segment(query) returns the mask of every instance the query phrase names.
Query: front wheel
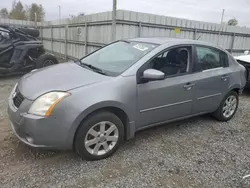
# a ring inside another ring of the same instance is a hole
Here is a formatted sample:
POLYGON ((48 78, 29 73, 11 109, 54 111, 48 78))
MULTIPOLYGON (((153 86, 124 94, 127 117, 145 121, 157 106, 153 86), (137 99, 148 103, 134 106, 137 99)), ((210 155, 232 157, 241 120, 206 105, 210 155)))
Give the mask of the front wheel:
POLYGON ((77 153, 83 158, 89 160, 98 160, 103 159, 113 154, 117 150, 119 146, 122 142, 124 137, 124 127, 122 121, 114 114, 109 112, 104 111, 93 114, 89 117, 81 124, 79 129, 76 134, 74 146, 77 153))
POLYGON ((213 113, 214 117, 220 121, 228 121, 233 118, 233 117, 238 109, 239 97, 238 93, 234 91, 230 91, 225 97, 222 102, 219 108, 213 113))

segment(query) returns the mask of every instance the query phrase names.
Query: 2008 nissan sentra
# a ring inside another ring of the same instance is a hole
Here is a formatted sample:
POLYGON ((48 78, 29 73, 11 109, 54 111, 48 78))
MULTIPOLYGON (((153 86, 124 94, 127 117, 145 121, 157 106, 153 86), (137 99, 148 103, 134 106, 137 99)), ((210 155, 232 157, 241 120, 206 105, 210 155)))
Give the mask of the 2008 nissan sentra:
POLYGON ((226 51, 215 46, 198 41, 177 39, 157 38, 139 38, 114 42, 75 62, 61 64, 33 71, 22 77, 13 89, 9 98, 9 107, 8 111, 12 128, 18 138, 23 142, 34 147, 68 149, 74 149, 79 155, 88 160, 98 160, 109 156, 115 152, 123 141, 134 137, 135 133, 140 130, 162 124, 203 114, 210 113, 220 121, 229 121, 236 112, 239 101, 238 97, 246 83, 245 68, 241 65, 226 51))

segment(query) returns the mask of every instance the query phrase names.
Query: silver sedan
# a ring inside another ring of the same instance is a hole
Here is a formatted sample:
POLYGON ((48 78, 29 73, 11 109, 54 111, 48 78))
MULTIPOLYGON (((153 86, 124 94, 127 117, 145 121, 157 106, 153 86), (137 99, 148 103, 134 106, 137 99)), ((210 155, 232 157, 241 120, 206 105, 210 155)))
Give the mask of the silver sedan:
POLYGON ((162 38, 137 38, 128 40, 117 41, 102 48, 75 62, 64 63, 33 71, 22 77, 13 89, 9 98, 9 107, 8 111, 12 128, 18 138, 23 142, 33 147, 48 148, 73 149, 82 157, 88 160, 98 160, 109 156, 115 152, 123 141, 133 138, 136 131, 166 123, 203 114, 210 113, 220 121, 229 121, 236 112, 239 102, 239 96, 246 83, 245 68, 236 62, 234 58, 226 51, 215 46, 198 41, 162 38))

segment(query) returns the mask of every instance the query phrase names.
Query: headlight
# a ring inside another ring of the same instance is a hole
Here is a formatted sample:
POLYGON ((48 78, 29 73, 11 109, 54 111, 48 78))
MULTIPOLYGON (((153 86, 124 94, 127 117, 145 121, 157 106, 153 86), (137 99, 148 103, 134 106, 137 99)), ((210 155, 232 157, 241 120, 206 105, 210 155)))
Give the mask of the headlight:
POLYGON ((71 94, 67 92, 50 92, 43 95, 36 99, 29 109, 28 113, 41 116, 46 116, 46 117, 50 116, 53 110, 59 102, 63 100, 63 99, 71 94))

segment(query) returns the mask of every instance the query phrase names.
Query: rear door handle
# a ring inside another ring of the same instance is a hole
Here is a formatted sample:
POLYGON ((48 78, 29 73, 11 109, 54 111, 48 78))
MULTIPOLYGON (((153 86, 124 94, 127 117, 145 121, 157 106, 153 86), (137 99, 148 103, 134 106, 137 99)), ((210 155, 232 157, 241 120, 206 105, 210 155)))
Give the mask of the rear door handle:
POLYGON ((196 85, 193 83, 188 83, 183 86, 186 90, 188 90, 192 89, 193 85, 194 86, 196 85))
POLYGON ((228 75, 225 75, 220 78, 224 81, 227 81, 229 77, 228 75))

